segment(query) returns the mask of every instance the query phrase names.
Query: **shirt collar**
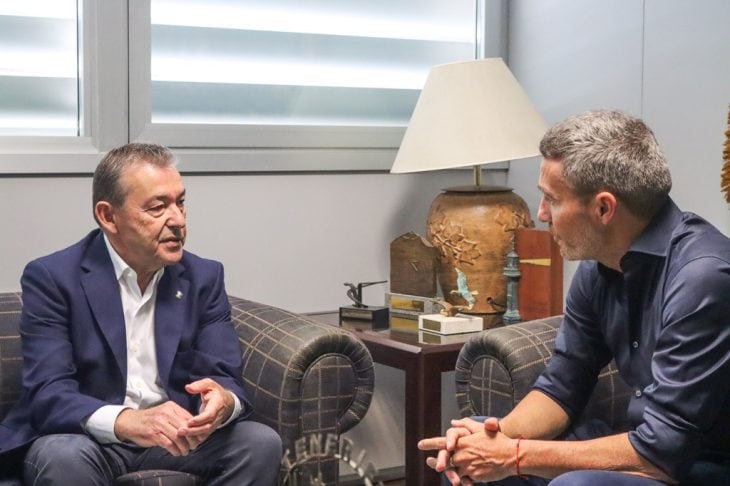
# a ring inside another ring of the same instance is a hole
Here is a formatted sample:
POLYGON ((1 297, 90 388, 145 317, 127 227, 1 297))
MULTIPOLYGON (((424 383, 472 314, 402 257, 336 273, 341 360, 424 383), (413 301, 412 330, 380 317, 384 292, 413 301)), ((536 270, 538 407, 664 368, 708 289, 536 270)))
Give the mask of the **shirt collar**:
MULTIPOLYGON (((622 268, 631 259, 630 255, 637 253, 659 257, 666 257, 668 253, 670 240, 672 239, 674 230, 682 217, 682 213, 671 198, 668 197, 667 200, 651 220, 645 229, 631 245, 626 253, 621 259, 621 264, 622 268)), ((605 278, 613 278, 621 276, 621 272, 609 268, 597 261, 598 270, 605 278)))
POLYGON ((635 252, 653 255, 663 257, 667 257, 670 241, 673 236, 676 227, 682 217, 682 213, 670 197, 667 200, 650 222, 646 228, 630 247, 627 253, 635 252))
MULTIPOLYGON (((116 277, 118 281, 122 279, 126 273, 131 273, 136 279, 137 275, 136 272, 128 265, 116 251, 111 244, 106 234, 103 233, 104 240, 113 265, 116 277)), ((155 287, 164 271, 164 267, 156 272, 151 281, 151 284, 155 287)))

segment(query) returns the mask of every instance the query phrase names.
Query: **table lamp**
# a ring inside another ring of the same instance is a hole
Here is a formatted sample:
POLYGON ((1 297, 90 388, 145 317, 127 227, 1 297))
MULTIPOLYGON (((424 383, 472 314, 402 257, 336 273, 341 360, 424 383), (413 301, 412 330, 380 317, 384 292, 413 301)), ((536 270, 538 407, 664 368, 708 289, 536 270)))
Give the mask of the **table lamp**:
POLYGON ((465 313, 487 314, 504 312, 506 304, 506 283, 503 273, 507 255, 513 247, 515 230, 520 227, 534 226, 526 202, 508 187, 486 186, 481 185, 481 165, 531 157, 539 155, 539 142, 548 127, 500 57, 438 65, 431 70, 421 93, 390 173, 406 173, 474 166, 474 185, 448 188, 435 199, 430 208, 427 223, 427 237, 439 252, 438 278, 444 298, 465 313))

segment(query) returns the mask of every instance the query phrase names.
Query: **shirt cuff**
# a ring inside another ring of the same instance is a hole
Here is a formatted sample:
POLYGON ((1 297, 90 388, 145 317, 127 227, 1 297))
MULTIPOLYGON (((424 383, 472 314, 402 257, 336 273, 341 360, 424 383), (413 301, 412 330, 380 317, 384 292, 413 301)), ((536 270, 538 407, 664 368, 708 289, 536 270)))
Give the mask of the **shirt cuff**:
POLYGON ((237 418, 242 412, 243 408, 239 398, 232 392, 228 391, 234 401, 234 409, 228 419, 217 428, 221 428, 227 425, 237 418))
POLYGON ((125 409, 130 407, 122 405, 106 405, 99 408, 86 419, 82 424, 84 431, 102 444, 121 443, 114 433, 114 425, 119 414, 125 409))

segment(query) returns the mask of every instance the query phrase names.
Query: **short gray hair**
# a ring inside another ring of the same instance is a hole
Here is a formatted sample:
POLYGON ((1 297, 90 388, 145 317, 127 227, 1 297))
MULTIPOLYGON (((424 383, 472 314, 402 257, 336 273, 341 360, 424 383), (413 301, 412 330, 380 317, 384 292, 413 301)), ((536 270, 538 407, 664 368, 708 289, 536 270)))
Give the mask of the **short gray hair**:
POLYGON ((619 111, 597 110, 573 116, 551 127, 544 136, 540 144, 540 151, 544 158, 562 161, 563 175, 569 187, 581 197, 589 197, 603 190, 613 193, 633 214, 644 219, 650 219, 666 201, 672 185, 671 177, 666 160, 651 129, 641 120, 619 111))
POLYGON ((167 148, 161 145, 144 143, 131 143, 110 150, 99 163, 93 175, 92 190, 92 201, 94 209, 99 201, 106 201, 115 206, 120 206, 124 204, 128 189, 123 187, 120 181, 125 169, 137 163, 146 163, 158 167, 175 167, 176 160, 172 152, 167 148))

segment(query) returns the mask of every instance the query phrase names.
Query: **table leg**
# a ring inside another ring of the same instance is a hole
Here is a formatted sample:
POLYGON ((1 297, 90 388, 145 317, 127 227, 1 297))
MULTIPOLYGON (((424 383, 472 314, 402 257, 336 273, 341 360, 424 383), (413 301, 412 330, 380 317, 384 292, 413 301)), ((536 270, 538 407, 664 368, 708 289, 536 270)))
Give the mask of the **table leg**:
POLYGON ((424 354, 420 353, 414 357, 405 370, 406 393, 405 402, 405 446, 406 486, 440 486, 440 476, 425 464, 426 457, 435 453, 428 453, 418 450, 417 445, 418 441, 423 438, 441 435, 441 371, 432 361, 426 360, 424 354))

